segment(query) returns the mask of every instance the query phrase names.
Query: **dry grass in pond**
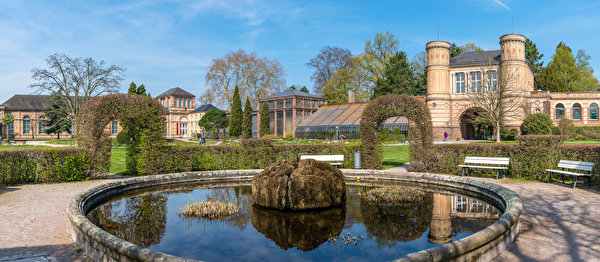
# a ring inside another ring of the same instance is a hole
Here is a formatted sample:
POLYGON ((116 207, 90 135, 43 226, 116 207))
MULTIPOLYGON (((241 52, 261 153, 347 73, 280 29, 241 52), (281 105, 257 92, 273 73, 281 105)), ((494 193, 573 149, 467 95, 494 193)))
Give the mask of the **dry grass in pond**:
POLYGON ((383 187, 377 188, 370 190, 365 193, 360 193, 358 194, 360 198, 370 203, 377 204, 409 203, 419 202, 426 196, 426 192, 420 189, 410 187, 398 186, 394 186, 392 187, 383 187))
POLYGON ((178 214, 187 218, 200 218, 212 220, 219 219, 223 219, 233 217, 239 214, 240 209, 237 205, 230 203, 227 204, 222 202, 209 200, 205 201, 187 204, 178 214))

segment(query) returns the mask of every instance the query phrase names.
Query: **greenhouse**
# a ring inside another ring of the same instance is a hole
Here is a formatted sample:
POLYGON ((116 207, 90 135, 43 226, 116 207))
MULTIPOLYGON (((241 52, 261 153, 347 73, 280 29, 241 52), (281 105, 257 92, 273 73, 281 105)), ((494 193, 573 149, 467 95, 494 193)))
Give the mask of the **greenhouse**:
MULTIPOLYGON (((359 133, 359 128, 360 118, 368 103, 349 103, 345 104, 323 105, 314 113, 308 118, 298 124, 295 130, 295 138, 301 138, 328 139, 356 139, 360 138, 359 133)), ((387 128, 389 133, 398 132, 406 137, 408 130, 408 120, 404 117, 393 117, 388 119, 382 124, 381 128, 387 128)))

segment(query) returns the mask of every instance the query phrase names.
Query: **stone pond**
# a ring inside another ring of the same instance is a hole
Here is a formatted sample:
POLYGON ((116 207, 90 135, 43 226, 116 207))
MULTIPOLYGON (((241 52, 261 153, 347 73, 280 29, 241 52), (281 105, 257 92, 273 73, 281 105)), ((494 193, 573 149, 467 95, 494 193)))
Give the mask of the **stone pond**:
POLYGON ((492 258, 514 239, 518 230, 518 218, 522 208, 520 199, 511 191, 493 184, 463 178, 428 174, 391 176, 383 172, 371 171, 344 170, 346 203, 332 208, 300 212, 269 209, 255 205, 252 195, 251 180, 261 170, 241 170, 186 173, 135 178, 102 185, 84 192, 71 201, 68 211, 76 242, 92 260, 163 260, 178 261, 201 260, 215 261, 254 260, 316 260, 331 261, 362 260, 366 261, 408 258, 415 260, 471 259, 478 258, 485 260, 492 258), (356 195, 374 188, 399 184, 415 187, 426 192, 421 202, 392 205, 377 205, 367 203, 356 195), (177 213, 186 203, 210 199, 239 204, 240 216, 213 220, 180 217, 177 213))

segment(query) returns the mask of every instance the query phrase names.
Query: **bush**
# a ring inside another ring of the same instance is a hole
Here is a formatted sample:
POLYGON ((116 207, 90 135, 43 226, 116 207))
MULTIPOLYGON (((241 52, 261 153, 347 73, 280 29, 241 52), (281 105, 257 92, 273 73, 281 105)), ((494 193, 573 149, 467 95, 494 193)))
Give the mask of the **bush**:
POLYGON ((501 140, 511 140, 509 141, 515 140, 515 137, 519 135, 519 130, 514 128, 509 130, 505 128, 501 128, 500 132, 501 140))
POLYGON ((600 126, 583 126, 579 127, 576 127, 576 131, 577 139, 586 140, 596 140, 600 139, 600 126))
POLYGON ((525 135, 552 135, 553 122, 550 117, 546 114, 542 113, 537 113, 535 114, 531 114, 526 117, 522 124, 522 129, 525 135))
POLYGON ((0 184, 7 185, 25 183, 64 182, 86 180, 94 170, 94 166, 91 159, 91 154, 86 149, 78 148, 60 148, 58 149, 12 149, 0 151, 0 184))
MULTIPOLYGON (((529 179, 542 180, 548 176, 546 169, 556 169, 559 159, 592 162, 596 164, 592 172, 592 183, 597 185, 600 184, 600 145, 571 145, 567 144, 554 147, 541 146, 544 143, 537 143, 537 146, 528 146, 524 144, 442 144, 434 145, 428 153, 410 158, 411 167, 411 171, 460 175, 462 170, 458 165, 462 164, 466 156, 499 157, 510 157, 509 176, 529 179)), ((473 175, 478 175, 492 173, 488 170, 478 169, 473 169, 473 175)))
POLYGON ((168 173, 192 171, 218 170, 237 169, 261 169, 279 160, 298 160, 300 154, 345 154, 345 160, 343 166, 349 168, 353 166, 354 161, 353 156, 354 152, 360 150, 360 145, 332 144, 315 144, 271 145, 262 139, 246 139, 241 146, 185 146, 169 147, 157 157, 153 158, 156 163, 156 166, 161 168, 154 173, 168 173))
POLYGON ((559 121, 558 128, 559 130, 561 135, 568 136, 566 137, 572 138, 574 137, 576 130, 576 128, 571 120, 565 117, 564 117, 559 121))
POLYGON ((566 136, 546 135, 525 135, 521 136, 517 136, 516 139, 521 144, 527 146, 537 146, 549 148, 558 146, 562 144, 567 138, 566 136))

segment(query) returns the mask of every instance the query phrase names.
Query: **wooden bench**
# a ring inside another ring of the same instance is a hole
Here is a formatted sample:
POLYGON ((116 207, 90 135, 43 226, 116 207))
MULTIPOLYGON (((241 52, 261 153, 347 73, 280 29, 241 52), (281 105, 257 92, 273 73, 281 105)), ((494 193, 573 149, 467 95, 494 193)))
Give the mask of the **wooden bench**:
POLYGON ((496 179, 498 179, 500 170, 503 172, 503 177, 505 177, 505 173, 508 169, 510 158, 492 157, 478 157, 466 156, 465 160, 463 165, 459 165, 459 167, 462 167, 462 172, 461 176, 464 176, 465 169, 468 169, 470 176, 471 174, 472 168, 492 169, 496 169, 496 179))
POLYGON ((561 174, 563 183, 564 183, 564 175, 570 175, 574 177, 573 189, 576 187, 577 179, 579 176, 587 177, 588 181, 588 187, 592 186, 591 185, 591 172, 594 166, 593 162, 572 161, 568 160, 560 160, 558 166, 561 170, 546 169, 549 174, 548 182, 551 182, 553 172, 554 173, 561 174), (569 171, 565 170, 566 169, 581 171, 585 171, 585 173, 581 173, 569 171))
POLYGON ((328 162, 332 165, 339 167, 339 166, 343 165, 344 159, 344 155, 300 155, 300 160, 309 159, 313 159, 319 161, 328 162))

